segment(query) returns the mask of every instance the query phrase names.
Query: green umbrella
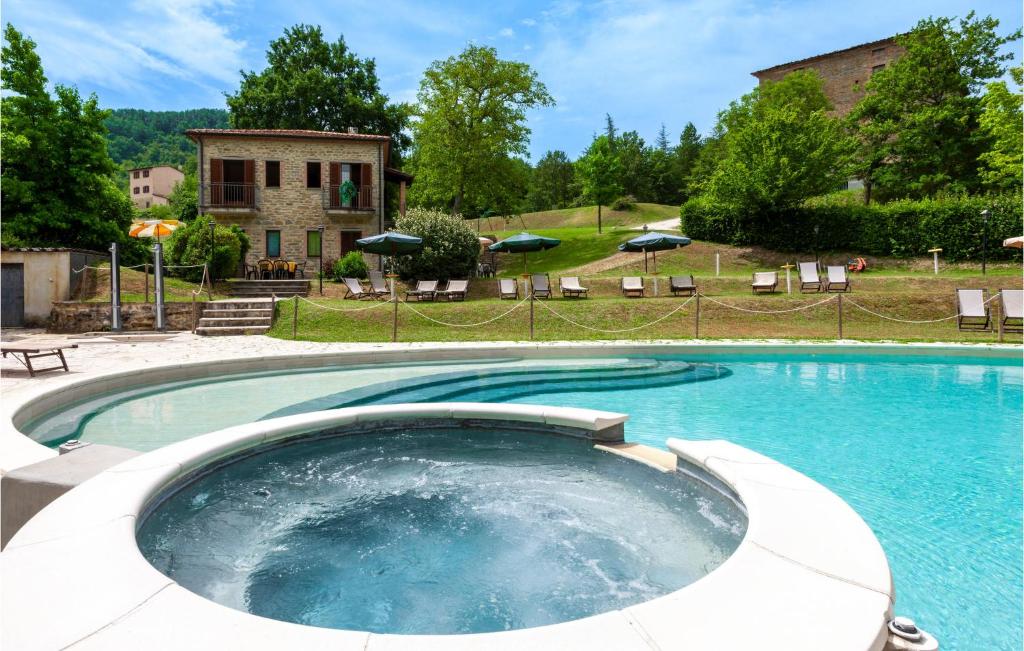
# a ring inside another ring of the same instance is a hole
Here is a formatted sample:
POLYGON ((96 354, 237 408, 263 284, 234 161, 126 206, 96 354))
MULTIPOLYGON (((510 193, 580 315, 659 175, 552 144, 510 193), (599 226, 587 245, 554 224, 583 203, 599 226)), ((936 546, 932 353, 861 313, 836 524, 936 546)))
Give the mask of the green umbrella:
POLYGON ((419 251, 422 247, 422 238, 391 231, 356 240, 356 244, 359 249, 369 253, 393 256, 413 253, 419 251))
MULTIPOLYGON (((669 250, 688 245, 692 242, 689 237, 654 232, 650 232, 632 239, 619 245, 619 251, 634 252, 643 251, 645 254, 645 274, 647 271, 647 265, 646 252, 649 251, 655 252, 661 250, 669 250)), ((656 274, 656 253, 654 253, 654 265, 656 274)))
POLYGON ((524 262, 524 273, 526 270, 526 253, 533 252, 551 249, 561 244, 559 239, 546 237, 533 234, 527 232, 523 232, 492 244, 487 248, 491 251, 497 252, 518 253, 522 253, 524 262))

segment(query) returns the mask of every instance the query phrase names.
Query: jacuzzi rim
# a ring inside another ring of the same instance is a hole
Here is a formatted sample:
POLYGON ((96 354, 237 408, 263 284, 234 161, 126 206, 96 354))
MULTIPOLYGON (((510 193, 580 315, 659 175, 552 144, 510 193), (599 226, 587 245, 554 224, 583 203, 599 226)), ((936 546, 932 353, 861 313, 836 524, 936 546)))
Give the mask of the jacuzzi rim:
MULTIPOLYGON (((281 636, 294 646, 312 646, 321 639, 333 648, 391 648, 436 643, 447 649, 491 648, 498 642, 511 648, 536 643, 631 649, 668 648, 679 634, 716 639, 730 623, 754 619, 757 645, 803 648, 786 613, 810 617, 844 644, 832 648, 882 649, 894 598, 886 555, 868 527, 847 504, 816 482, 766 457, 725 441, 669 441, 669 449, 688 466, 707 472, 734 492, 748 512, 747 532, 732 555, 704 577, 672 593, 644 603, 567 622, 507 632, 458 635, 400 635, 318 628, 259 617, 223 606, 183 588, 154 568, 142 555, 135 536, 139 518, 162 491, 188 473, 253 447, 332 427, 404 419, 502 420, 588 431, 603 450, 620 439, 625 415, 573 408, 481 403, 423 403, 359 407, 297 415, 243 425, 182 441, 126 461, 65 494, 28 522, 6 547, 8 574, 4 602, 7 639, 32 640, 43 631, 55 632, 49 615, 58 601, 87 605, 84 610, 61 610, 60 624, 73 628, 53 643, 61 648, 87 634, 116 649, 120 641, 160 648, 186 647, 194 626, 205 642, 251 636, 257 648, 271 648, 265 641, 281 636), (737 594, 755 597, 756 611, 737 608, 737 594), (780 575, 770 586, 757 583, 767 569, 780 575), (792 516, 815 509, 813 523, 792 516), (809 549, 806 537, 817 538, 809 549), (42 564, 48 572, 32 572, 42 564)), ((627 449, 612 448, 616 453, 650 464, 627 449)))

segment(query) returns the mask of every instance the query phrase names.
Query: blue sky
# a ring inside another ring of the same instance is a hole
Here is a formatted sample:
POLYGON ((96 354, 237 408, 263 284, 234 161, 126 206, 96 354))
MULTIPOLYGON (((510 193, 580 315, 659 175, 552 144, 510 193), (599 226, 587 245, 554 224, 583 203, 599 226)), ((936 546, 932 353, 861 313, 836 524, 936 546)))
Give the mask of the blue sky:
POLYGON ((604 113, 611 113, 620 129, 634 129, 651 142, 664 122, 674 140, 688 120, 705 133, 712 128, 717 111, 754 86, 750 71, 888 36, 907 29, 926 15, 961 16, 971 9, 999 18, 1005 32, 1022 25, 1020 0, 966 2, 951 0, 831 0, 611 1, 588 3, 565 0, 490 2, 430 2, 411 0, 377 0, 370 2, 215 0, 2 0, 2 18, 35 39, 50 81, 77 85, 84 93, 96 92, 104 106, 167 109, 224 107, 223 92, 237 90, 240 69, 263 69, 267 44, 288 26, 301 22, 321 24, 330 40, 341 34, 360 56, 376 58, 383 90, 396 100, 413 100, 423 70, 434 60, 456 54, 469 42, 495 46, 501 56, 531 63, 557 102, 557 106, 530 113, 532 160, 548 149, 562 149, 574 158, 603 126, 604 113))

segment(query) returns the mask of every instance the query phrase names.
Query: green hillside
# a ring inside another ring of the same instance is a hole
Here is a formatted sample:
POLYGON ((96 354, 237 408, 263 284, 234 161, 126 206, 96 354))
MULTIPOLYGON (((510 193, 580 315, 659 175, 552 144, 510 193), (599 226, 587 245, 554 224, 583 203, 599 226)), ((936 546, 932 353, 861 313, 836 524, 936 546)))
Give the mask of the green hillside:
MULTIPOLYGON (((138 109, 114 109, 111 116, 105 121, 108 129, 108 150, 112 159, 124 169, 157 165, 169 165, 188 170, 195 166, 195 145, 182 133, 188 128, 228 128, 228 112, 223 109, 194 109, 179 111, 150 111, 138 109)), ((127 184, 127 175, 122 178, 127 184)))
MULTIPOLYGON (((536 212, 507 217, 491 217, 489 227, 487 218, 482 219, 482 230, 502 230, 586 227, 597 227, 597 210, 595 205, 582 207, 536 212)), ((679 220, 680 215, 679 206, 664 205, 651 203, 637 203, 633 210, 614 211, 606 207, 602 207, 602 225, 606 227, 641 226, 646 223, 663 221, 671 219, 679 220)))

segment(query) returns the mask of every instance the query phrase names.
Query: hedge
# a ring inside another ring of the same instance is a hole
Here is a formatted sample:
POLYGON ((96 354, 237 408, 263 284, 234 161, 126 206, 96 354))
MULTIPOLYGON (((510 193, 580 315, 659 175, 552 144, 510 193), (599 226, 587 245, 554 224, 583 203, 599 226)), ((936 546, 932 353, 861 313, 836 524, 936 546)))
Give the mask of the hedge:
POLYGON ((987 209, 991 212, 988 228, 990 260, 1013 259, 1017 251, 1001 247, 1002 239, 1021 235, 1024 230, 1022 199, 1020 193, 988 196, 960 196, 865 205, 848 196, 829 196, 810 201, 800 207, 787 210, 752 213, 713 203, 702 196, 691 199, 681 207, 683 233, 691 238, 740 245, 758 245, 781 251, 839 250, 871 255, 902 257, 926 255, 930 248, 943 248, 943 258, 952 261, 982 259, 983 223, 980 211, 987 209))

